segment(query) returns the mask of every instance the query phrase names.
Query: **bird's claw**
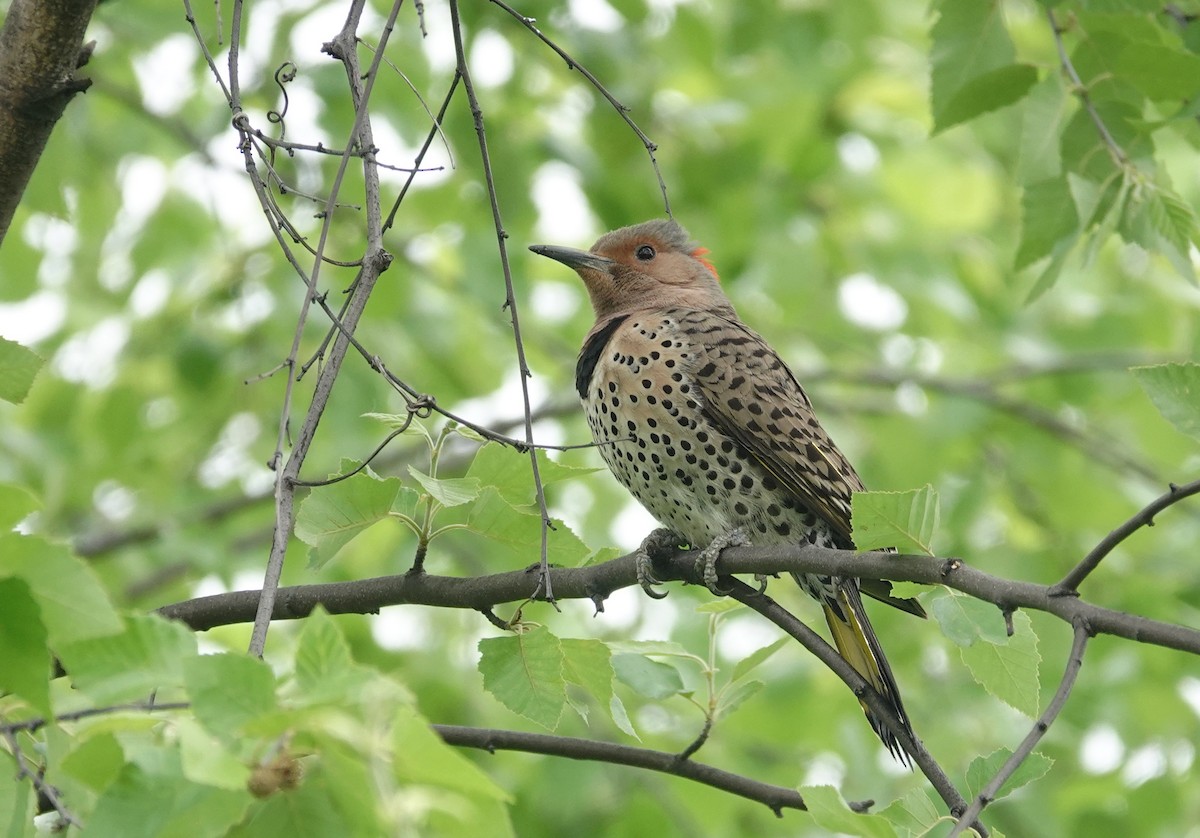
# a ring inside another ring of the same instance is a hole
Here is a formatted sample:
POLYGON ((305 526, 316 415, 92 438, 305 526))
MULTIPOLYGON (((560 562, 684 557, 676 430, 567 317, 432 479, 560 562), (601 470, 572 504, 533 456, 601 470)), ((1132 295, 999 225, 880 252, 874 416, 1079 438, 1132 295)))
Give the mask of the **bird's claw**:
POLYGON ((717 536, 708 546, 701 551, 696 563, 696 573, 702 578, 705 585, 714 595, 723 596, 727 595, 730 591, 720 589, 717 584, 718 576, 716 569, 716 562, 723 550, 727 547, 750 546, 750 541, 739 527, 728 533, 717 536))
POLYGON ((659 528, 650 533, 642 542, 635 554, 635 564, 638 583, 649 597, 656 599, 661 599, 667 597, 667 591, 657 591, 654 586, 664 584, 654 574, 654 563, 655 559, 678 549, 682 540, 677 533, 665 528, 659 528))

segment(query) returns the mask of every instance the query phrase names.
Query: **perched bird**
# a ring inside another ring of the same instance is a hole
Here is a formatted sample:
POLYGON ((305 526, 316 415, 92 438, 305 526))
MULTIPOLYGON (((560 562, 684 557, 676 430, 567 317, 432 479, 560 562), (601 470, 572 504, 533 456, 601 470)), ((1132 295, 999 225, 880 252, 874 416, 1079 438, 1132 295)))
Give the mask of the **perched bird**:
MULTIPOLYGON (((649 556, 665 547, 703 548, 699 565, 708 586, 716 592, 715 560, 725 546, 750 544, 810 543, 828 547, 851 548, 851 493, 864 487, 860 478, 817 420, 808 397, 790 370, 766 341, 740 321, 703 249, 674 220, 657 220, 615 230, 601 237, 589 251, 538 244, 529 249, 575 269, 586 286, 596 318, 578 357, 575 384, 599 451, 614 475, 664 527, 645 539, 639 552, 639 580, 655 596, 649 556)), ((792 574, 799 586, 822 605, 837 650, 887 702, 908 733, 912 734, 895 679, 863 607, 860 591, 911 613, 925 616, 916 600, 892 598, 889 583, 813 574, 792 574)), ((908 759, 894 733, 863 703, 867 718, 888 749, 902 762, 908 759)))

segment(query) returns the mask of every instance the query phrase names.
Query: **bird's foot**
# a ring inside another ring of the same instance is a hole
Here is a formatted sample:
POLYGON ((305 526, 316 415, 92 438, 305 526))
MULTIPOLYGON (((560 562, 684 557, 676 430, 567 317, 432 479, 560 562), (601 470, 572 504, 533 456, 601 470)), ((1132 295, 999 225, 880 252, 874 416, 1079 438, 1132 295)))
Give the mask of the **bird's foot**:
POLYGON ((684 540, 679 534, 665 528, 660 528, 651 532, 642 542, 635 554, 635 561, 637 580, 647 595, 655 599, 661 599, 667 596, 667 591, 657 591, 653 586, 663 584, 654 574, 654 564, 655 560, 675 552, 684 540))
POLYGON ((717 585, 718 575, 716 569, 716 562, 722 551, 727 547, 750 546, 751 542, 739 527, 728 533, 717 536, 708 546, 701 551, 696 563, 696 573, 701 576, 706 587, 713 593, 719 596, 725 596, 729 591, 721 590, 717 585))

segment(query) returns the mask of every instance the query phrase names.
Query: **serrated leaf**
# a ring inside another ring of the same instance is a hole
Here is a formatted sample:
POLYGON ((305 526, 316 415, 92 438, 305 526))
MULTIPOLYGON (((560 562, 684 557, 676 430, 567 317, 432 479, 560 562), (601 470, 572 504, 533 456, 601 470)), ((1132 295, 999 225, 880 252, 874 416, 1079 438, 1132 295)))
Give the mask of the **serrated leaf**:
POLYGON ((49 688, 51 669, 51 657, 47 644, 47 634, 38 605, 28 584, 21 578, 0 579, 0 649, 0 693, 12 693, 24 699, 39 713, 45 716, 51 715, 49 688))
POLYGON ((94 571, 62 545, 50 543, 38 537, 8 533, 0 537, 0 577, 18 577, 27 583, 38 605, 51 648, 57 648, 60 644, 109 635, 122 631, 123 625, 94 571))
POLYGON ((765 682, 755 679, 751 679, 740 683, 736 684, 722 693, 720 702, 716 709, 716 716, 721 719, 731 714, 746 701, 765 687, 765 682))
POLYGON ((275 678, 269 666, 259 659, 240 654, 224 653, 191 658, 183 663, 184 682, 197 720, 213 735, 225 739, 236 739, 246 724, 275 709, 275 678))
MULTIPOLYGON (((953 0, 938 6, 939 15, 931 30, 932 43, 930 52, 931 74, 930 97, 936 132, 962 120, 960 113, 969 113, 969 104, 962 95, 974 80, 1011 65, 1015 52, 1003 20, 1000 4, 989 0, 953 0)), ((1011 83, 1004 86, 1006 92, 1012 87, 1011 83)))
POLYGON ((1037 71, 1033 66, 1022 64, 1012 64, 983 72, 966 81, 945 100, 935 115, 934 133, 938 133, 952 126, 1017 102, 1037 82, 1037 71))
POLYGON ((436 478, 422 473, 409 464, 408 469, 410 474, 424 489, 428 493, 444 507, 452 507, 471 502, 479 496, 481 489, 481 485, 478 479, 472 477, 452 478, 436 478))
MULTIPOLYGON (((507 502, 516 507, 533 504, 536 494, 529 455, 494 443, 488 443, 478 450, 467 472, 467 477, 478 479, 482 487, 494 487, 507 502)), ((585 475, 594 472, 599 469, 567 466, 550 459, 541 451, 537 451, 539 474, 544 486, 552 483, 585 475)))
POLYGON ((1029 717, 1037 717, 1040 685, 1038 674, 1040 658, 1037 648, 1037 638, 1032 629, 1029 617, 1022 611, 1013 614, 1014 635, 1002 644, 985 641, 959 648, 962 659, 971 671, 973 678, 993 695, 1029 717))
POLYGON ((562 638, 560 644, 563 656, 563 675, 566 681, 576 684, 584 689, 597 700, 601 707, 609 708, 613 692, 614 673, 611 663, 611 654, 607 645, 600 640, 584 639, 562 638))
POLYGON ((904 492, 855 492, 852 499, 852 537, 857 548, 864 551, 892 547, 901 552, 919 552, 934 556, 932 540, 936 530, 939 516, 938 494, 929 484, 920 489, 904 492))
POLYGON ((387 518, 402 486, 399 478, 379 478, 366 470, 333 484, 313 488, 299 506, 295 527, 295 535, 310 546, 309 565, 314 568, 321 567, 331 559, 348 543, 368 528, 387 518))
MULTIPOLYGON (((542 522, 540 516, 515 507, 508 503, 495 488, 487 488, 481 494, 477 502, 471 505, 467 523, 468 529, 508 548, 509 556, 492 556, 498 560, 502 558, 528 562, 537 558, 541 544, 542 522)), ((568 526, 557 520, 553 520, 553 529, 548 532, 548 558, 551 563, 574 567, 591 552, 568 526)))
POLYGON ((923 835, 942 822, 953 822, 953 818, 943 815, 937 806, 930 798, 928 793, 923 788, 914 788, 902 797, 896 800, 878 813, 895 826, 913 835, 923 835))
MULTIPOLYGON (((970 764, 967 770, 966 777, 969 798, 977 796, 984 786, 992 780, 1012 753, 1008 748, 1001 748, 984 757, 976 757, 970 764)), ((1004 783, 994 799, 1000 799, 1023 786, 1044 776, 1054 764, 1054 760, 1039 753, 1034 752, 1028 755, 1010 777, 1004 783)))
POLYGON ((731 681, 736 681, 743 677, 768 659, 789 642, 790 637, 784 636, 772 643, 758 649, 740 661, 734 666, 731 677, 731 681))
POLYGON ((1007 643, 1008 637, 1002 614, 996 605, 954 592, 948 592, 943 596, 936 598, 931 604, 931 612, 944 634, 959 646, 968 647, 981 640, 994 643, 1007 643))
POLYGON ((183 685, 183 663, 197 655, 196 637, 181 623, 166 620, 155 615, 132 615, 125 618, 124 631, 116 635, 90 639, 62 645, 57 651, 65 669, 70 674, 72 684, 98 704, 112 704, 146 698, 156 690, 183 685))
POLYGON ((646 641, 619 641, 609 641, 607 644, 613 655, 623 654, 644 655, 663 655, 677 657, 692 658, 696 657, 681 644, 677 642, 652 640, 646 641))
POLYGON ((1016 175, 1022 185, 1055 178, 1062 174, 1062 161, 1060 140, 1064 119, 1070 111, 1073 100, 1068 95, 1060 74, 1050 73, 1042 81, 1035 85, 1025 99, 1016 175))
POLYGON ((1130 371, 1161 415, 1182 433, 1200 439, 1200 363, 1171 363, 1158 365, 1134 367, 1130 371))
POLYGON ((15 404, 21 404, 27 395, 38 372, 45 361, 31 350, 16 342, 0 338, 0 399, 15 404))
POLYGON ((814 822, 828 832, 867 838, 898 838, 898 834, 893 826, 884 818, 878 815, 866 814, 858 814, 850 810, 838 791, 831 786, 803 786, 798 789, 814 822))
POLYGON ((657 700, 669 698, 684 691, 684 685, 679 672, 674 666, 635 654, 617 654, 612 657, 612 664, 616 677, 640 695, 657 700))
POLYGON ((1074 200, 1066 178, 1060 177, 1025 186, 1022 201, 1021 238, 1014 264, 1015 269, 1019 270, 1052 253, 1059 242, 1069 237, 1077 230, 1079 223, 1074 200))
POLYGON ((482 675, 485 689, 510 710, 550 730, 556 728, 566 703, 563 654, 559 640, 545 628, 537 628, 519 634, 481 640, 478 645, 481 655, 478 667, 482 675))
POLYGON ((323 608, 317 607, 306 619, 297 641, 294 675, 297 688, 295 700, 307 705, 343 702, 347 695, 353 695, 369 677, 369 673, 353 661, 348 643, 337 624, 323 608))

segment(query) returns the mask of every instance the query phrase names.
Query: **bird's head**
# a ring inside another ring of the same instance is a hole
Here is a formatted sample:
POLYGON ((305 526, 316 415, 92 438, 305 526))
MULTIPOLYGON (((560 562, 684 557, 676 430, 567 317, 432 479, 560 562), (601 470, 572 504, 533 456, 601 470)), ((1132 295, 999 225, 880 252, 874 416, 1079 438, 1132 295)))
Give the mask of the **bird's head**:
POLYGON ((682 307, 733 315, 733 308, 717 281, 716 269, 704 258, 706 250, 690 240, 685 230, 675 220, 654 220, 606 233, 587 251, 551 245, 532 245, 530 251, 563 263, 577 272, 585 284, 598 321, 619 313, 671 307, 682 307))

